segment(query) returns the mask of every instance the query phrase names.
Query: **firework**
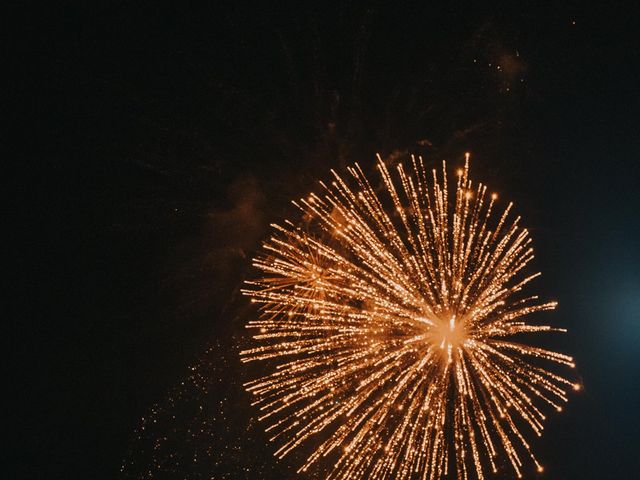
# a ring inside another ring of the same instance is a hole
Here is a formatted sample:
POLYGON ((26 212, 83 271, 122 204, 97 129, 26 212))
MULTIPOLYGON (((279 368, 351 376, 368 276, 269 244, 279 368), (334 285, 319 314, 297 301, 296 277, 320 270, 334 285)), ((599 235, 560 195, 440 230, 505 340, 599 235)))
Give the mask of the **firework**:
POLYGON ((323 462, 330 467, 326 478, 439 479, 449 474, 461 479, 482 478, 506 464, 521 478, 529 464, 543 471, 526 438, 542 433, 546 409, 560 410, 569 390, 580 386, 549 369, 555 365, 574 368, 572 357, 518 341, 525 334, 565 330, 527 323, 522 319, 535 312, 555 309, 556 304, 522 292, 540 273, 525 273, 534 256, 529 233, 511 213, 512 203, 497 215, 497 197, 482 184, 474 185, 469 177, 469 154, 454 183, 448 178, 444 161, 441 174, 434 169, 429 176, 421 158, 412 157, 410 170, 397 164, 395 179, 379 156, 377 166, 382 179, 380 188, 374 188, 357 164, 347 170, 352 178, 349 183, 334 172, 322 195, 313 194, 294 203, 302 212, 301 221, 273 225, 275 231, 254 263, 261 275, 243 291, 260 307, 260 318, 249 322, 255 344, 240 353, 243 362, 261 361, 268 372, 246 384, 280 458, 294 451, 306 452, 299 472, 323 462))

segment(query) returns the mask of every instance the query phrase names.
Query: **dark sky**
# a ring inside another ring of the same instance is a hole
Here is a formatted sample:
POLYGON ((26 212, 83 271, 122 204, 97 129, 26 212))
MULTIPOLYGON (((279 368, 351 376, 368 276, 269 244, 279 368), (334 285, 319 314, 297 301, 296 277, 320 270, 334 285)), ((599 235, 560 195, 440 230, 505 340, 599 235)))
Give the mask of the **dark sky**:
POLYGON ((584 391, 572 397, 563 415, 551 416, 543 439, 535 443, 549 479, 637 479, 640 418, 640 166, 640 107, 637 20, 628 6, 606 2, 490 2, 472 9, 458 2, 416 2, 416 6, 398 6, 393 2, 325 2, 306 7, 297 2, 258 6, 251 2, 157 2, 125 0, 23 5, 12 26, 5 115, 11 125, 0 138, 18 167, 7 174, 17 206, 7 216, 18 221, 17 275, 8 278, 17 313, 11 319, 10 351, 17 360, 7 388, 19 405, 10 414, 19 429, 7 436, 10 478, 209 478, 250 479, 293 478, 291 464, 275 462, 264 436, 252 421, 237 355, 251 309, 239 293, 242 280, 251 273, 248 262, 273 222, 292 212, 288 200, 307 194, 330 170, 357 161, 371 172, 376 151, 387 157, 418 153, 429 162, 459 161, 466 150, 472 151, 472 174, 513 201, 531 231, 537 251, 536 266, 544 272, 537 290, 561 303, 547 321, 570 328, 556 346, 575 355, 584 391))

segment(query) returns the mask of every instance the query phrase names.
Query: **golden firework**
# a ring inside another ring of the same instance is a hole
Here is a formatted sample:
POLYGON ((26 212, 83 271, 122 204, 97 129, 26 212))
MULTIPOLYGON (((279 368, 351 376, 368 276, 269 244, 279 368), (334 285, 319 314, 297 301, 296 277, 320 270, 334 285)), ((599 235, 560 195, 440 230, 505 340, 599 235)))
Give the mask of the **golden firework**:
POLYGON ((481 478, 507 462, 521 478, 526 456, 542 471, 526 437, 533 433, 541 436, 546 406, 560 411, 568 390, 580 386, 547 369, 554 363, 574 368, 572 357, 516 341, 515 336, 563 329, 526 323, 523 318, 535 312, 555 309, 556 302, 540 302, 537 296, 523 294, 524 287, 540 274, 523 273, 534 256, 528 231, 511 215, 512 203, 499 215, 494 215, 498 195, 488 195, 485 184, 472 185, 467 153, 464 167, 458 171, 452 200, 444 161, 441 175, 434 169, 429 179, 421 157, 412 157, 410 171, 397 164, 396 181, 380 157, 377 166, 383 180, 379 189, 373 188, 358 165, 349 168, 350 184, 334 172, 322 195, 311 194, 295 204, 303 213, 302 222, 273 225, 275 232, 254 264, 262 275, 243 292, 260 305, 261 318, 249 322, 255 344, 240 353, 243 362, 264 361, 269 373, 244 385, 253 396, 280 458, 297 449, 308 453, 299 471, 305 471, 317 463, 332 464, 326 478, 361 479, 439 479, 451 473, 460 479, 481 478))

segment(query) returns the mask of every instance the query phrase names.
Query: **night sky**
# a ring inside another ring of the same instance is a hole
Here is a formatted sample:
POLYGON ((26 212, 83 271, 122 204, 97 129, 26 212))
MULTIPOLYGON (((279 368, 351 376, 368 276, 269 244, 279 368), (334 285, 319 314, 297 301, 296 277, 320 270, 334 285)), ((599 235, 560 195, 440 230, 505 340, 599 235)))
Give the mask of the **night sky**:
POLYGON ((10 37, 5 116, 10 125, 1 137, 12 165, 7 175, 16 207, 6 207, 19 247, 9 255, 18 273, 9 276, 11 357, 17 359, 5 385, 17 405, 9 414, 18 429, 5 436, 6 478, 161 479, 294 479, 295 465, 275 459, 241 385, 247 373, 236 355, 247 338, 243 324, 256 313, 238 289, 251 273, 250 260, 274 222, 294 213, 289 201, 317 189, 317 180, 356 161, 372 173, 376 151, 389 160, 420 153, 428 165, 445 160, 458 166, 466 150, 472 152, 472 175, 514 202, 535 242, 535 267, 544 273, 534 289, 561 305, 544 320, 570 329, 552 345, 575 356, 583 391, 573 396, 562 414, 550 415, 543 438, 533 442, 548 479, 637 479, 638 469, 640 386, 640 93, 638 22, 628 5, 590 2, 490 2, 472 9, 460 2, 423 2, 401 7, 391 2, 325 2, 305 7, 299 2, 200 2, 103 1, 26 4, 17 12, 10 37))

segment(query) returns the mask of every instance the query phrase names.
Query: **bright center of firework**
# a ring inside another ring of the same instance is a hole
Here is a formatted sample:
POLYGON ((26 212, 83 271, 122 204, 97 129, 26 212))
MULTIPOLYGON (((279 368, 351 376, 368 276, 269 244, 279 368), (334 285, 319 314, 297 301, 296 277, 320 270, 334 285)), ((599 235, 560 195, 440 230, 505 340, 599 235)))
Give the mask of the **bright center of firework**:
POLYGON ((442 350, 448 362, 452 362, 452 353, 457 349, 463 345, 466 338, 466 334, 464 325, 461 319, 457 318, 455 314, 447 314, 435 319, 429 330, 428 339, 433 345, 442 350))

